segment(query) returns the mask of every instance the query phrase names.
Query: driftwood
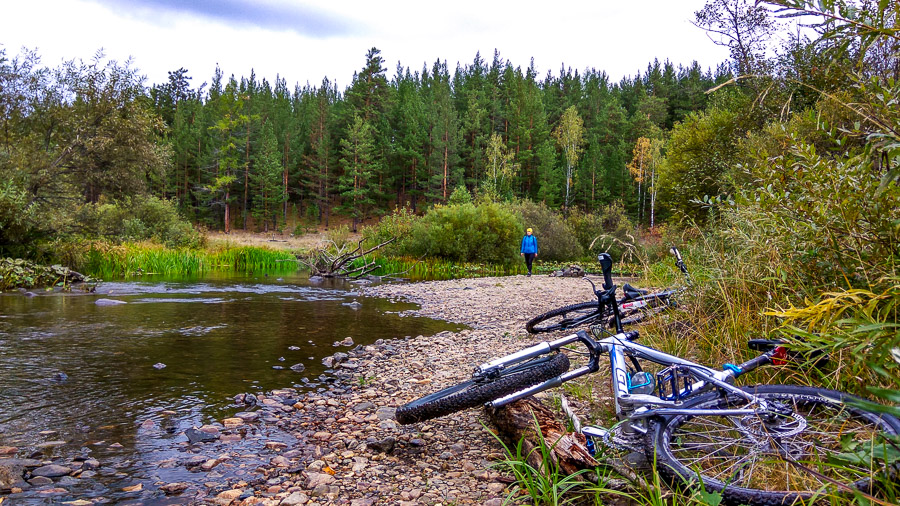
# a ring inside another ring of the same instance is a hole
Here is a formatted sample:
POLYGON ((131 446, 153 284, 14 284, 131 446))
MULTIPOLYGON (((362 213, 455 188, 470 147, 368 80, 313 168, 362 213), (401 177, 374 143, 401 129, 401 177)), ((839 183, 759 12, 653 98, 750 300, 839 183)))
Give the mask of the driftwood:
POLYGON ((531 398, 526 398, 501 408, 488 410, 488 416, 498 430, 498 434, 511 449, 522 439, 523 454, 528 456, 528 463, 536 469, 542 469, 542 453, 540 449, 540 442, 535 431, 535 419, 539 426, 546 445, 554 447, 550 456, 559 467, 560 472, 570 475, 584 469, 592 471, 580 475, 582 479, 596 483, 599 477, 592 470, 602 466, 609 467, 628 479, 608 479, 602 484, 607 488, 614 490, 633 490, 634 483, 642 487, 647 486, 643 479, 624 462, 616 458, 605 459, 602 463, 593 458, 587 448, 585 436, 578 432, 568 432, 565 422, 560 421, 556 413, 538 400, 531 398))
POLYGON ((309 252, 303 255, 297 255, 297 260, 309 267, 311 276, 332 277, 347 277, 353 279, 357 279, 372 273, 380 267, 373 261, 371 261, 365 256, 395 241, 395 237, 374 246, 364 250, 362 246, 363 240, 358 241, 356 248, 349 250, 347 245, 337 246, 332 240, 329 246, 309 252), (363 265, 352 267, 353 262, 358 259, 363 259, 363 265))

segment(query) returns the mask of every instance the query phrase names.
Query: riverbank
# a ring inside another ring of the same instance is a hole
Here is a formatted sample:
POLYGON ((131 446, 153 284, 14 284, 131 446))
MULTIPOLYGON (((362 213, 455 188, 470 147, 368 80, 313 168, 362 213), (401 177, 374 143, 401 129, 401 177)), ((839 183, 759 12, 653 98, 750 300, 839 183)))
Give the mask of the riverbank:
POLYGON ((139 418, 137 438, 158 439, 165 432, 175 435, 172 451, 148 452, 141 467, 149 472, 124 473, 103 449, 111 441, 90 442, 75 455, 54 452, 52 447, 0 447, 0 472, 0 499, 26 504, 60 500, 105 503, 127 500, 165 504, 401 504, 501 504, 508 482, 490 466, 502 456, 502 450, 485 428, 480 410, 471 410, 418 425, 399 426, 392 415, 397 406, 467 378, 473 365, 536 341, 524 333, 525 320, 555 306, 587 299, 591 294, 587 283, 579 279, 515 276, 373 286, 358 289, 360 295, 408 300, 422 305, 412 313, 464 324, 470 329, 424 337, 398 336, 359 347, 352 342, 373 342, 360 333, 337 343, 325 361, 330 370, 317 377, 310 376, 309 387, 239 393, 222 418, 195 429, 177 428, 175 411, 161 411, 162 418, 139 418), (81 498, 75 490, 92 489, 104 492, 81 498))
POLYGON ((465 324, 470 330, 442 333, 429 338, 383 341, 337 358, 345 360, 335 366, 343 385, 328 391, 306 395, 278 420, 297 440, 288 444, 286 453, 274 457, 255 482, 241 480, 228 482, 229 490, 217 489, 205 500, 222 504, 286 504, 350 504, 356 506, 379 504, 424 505, 445 504, 502 504, 510 482, 491 466, 503 456, 501 447, 487 431, 481 410, 470 410, 420 424, 401 427, 392 417, 396 406, 466 379, 474 365, 537 341, 523 331, 526 319, 560 305, 586 300, 591 292, 582 279, 516 276, 499 278, 466 279, 368 287, 360 291, 365 295, 409 300, 422 306, 413 313, 465 324))

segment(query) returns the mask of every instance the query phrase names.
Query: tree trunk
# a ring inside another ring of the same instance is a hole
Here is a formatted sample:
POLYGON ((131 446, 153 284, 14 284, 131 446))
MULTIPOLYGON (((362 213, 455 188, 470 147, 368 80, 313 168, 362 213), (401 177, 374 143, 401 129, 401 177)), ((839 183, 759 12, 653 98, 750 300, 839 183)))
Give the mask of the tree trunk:
POLYGON ((448 182, 448 168, 449 148, 447 144, 448 140, 445 134, 445 142, 443 162, 443 179, 442 181, 443 199, 446 203, 448 196, 447 186, 448 182))
POLYGON ((249 185, 250 145, 249 141, 250 137, 250 124, 248 120, 245 145, 245 179, 244 184, 243 207, 243 230, 246 231, 248 222, 248 193, 249 185))
POLYGON ((225 233, 228 234, 230 233, 230 203, 228 202, 229 196, 229 192, 226 192, 225 197, 226 202, 225 205, 225 212, 224 219, 225 233))
POLYGON ((284 165, 283 176, 283 192, 282 196, 283 202, 283 224, 287 224, 288 200, 288 189, 289 171, 288 167, 289 163, 289 152, 290 136, 286 134, 285 139, 283 160, 284 165))

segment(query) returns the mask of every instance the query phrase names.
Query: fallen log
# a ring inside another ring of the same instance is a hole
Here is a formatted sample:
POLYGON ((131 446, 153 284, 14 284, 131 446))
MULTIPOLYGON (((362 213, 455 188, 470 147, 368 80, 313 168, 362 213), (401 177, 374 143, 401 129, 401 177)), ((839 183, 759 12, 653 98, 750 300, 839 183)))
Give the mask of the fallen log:
POLYGON ((487 416, 497 429, 499 438, 512 450, 522 441, 522 454, 527 456, 528 463, 534 468, 546 472, 541 445, 541 440, 536 431, 536 423, 539 428, 545 445, 551 448, 550 457, 561 473, 568 475, 587 469, 592 472, 583 473, 578 477, 592 483, 598 483, 598 477, 594 470, 599 467, 609 467, 628 479, 606 479, 602 485, 611 490, 622 491, 633 490, 633 484, 644 488, 647 484, 637 473, 623 461, 615 457, 599 461, 595 459, 587 448, 585 436, 579 432, 568 431, 565 421, 561 420, 559 415, 541 401, 531 397, 513 403, 498 409, 487 409, 487 416))
POLYGON ((329 246, 317 249, 301 255, 296 255, 298 261, 306 265, 310 270, 311 276, 332 277, 344 277, 357 279, 371 273, 380 268, 373 260, 370 262, 367 255, 395 241, 395 237, 363 251, 363 240, 359 240, 355 249, 348 250, 346 245, 338 246, 331 240, 329 246), (363 265, 352 268, 353 262, 358 259, 363 259, 363 265))

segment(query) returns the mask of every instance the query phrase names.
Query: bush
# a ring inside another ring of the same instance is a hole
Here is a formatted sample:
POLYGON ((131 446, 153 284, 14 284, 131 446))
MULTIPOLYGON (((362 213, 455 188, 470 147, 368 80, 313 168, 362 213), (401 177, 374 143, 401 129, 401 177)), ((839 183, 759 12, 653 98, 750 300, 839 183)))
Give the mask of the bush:
MULTIPOLYGON (((408 255, 414 239, 412 235, 413 227, 420 219, 408 207, 396 208, 391 214, 385 216, 376 224, 362 229, 362 234, 368 247, 373 247, 396 237, 394 242, 380 250, 381 254, 399 256, 408 255)), ((453 192, 456 196, 458 190, 453 192)))
MULTIPOLYGON (((634 233, 635 227, 627 216, 623 205, 618 201, 605 207, 598 214, 570 212, 567 223, 585 252, 592 257, 601 252, 609 252, 615 261, 634 255, 636 246, 634 233)), ((628 257, 628 261, 635 260, 628 257)))
POLYGON ((496 203, 482 203, 477 206, 470 203, 461 205, 437 206, 430 210, 423 219, 416 222, 412 228, 412 240, 409 245, 409 252, 416 256, 425 255, 463 262, 510 263, 517 260, 519 251, 519 241, 525 230, 511 211, 496 203))
POLYGON ((520 219, 525 228, 532 227, 534 235, 538 238, 539 250, 540 259, 551 261, 563 261, 579 259, 583 256, 584 250, 571 229, 558 213, 552 210, 542 203, 536 203, 529 201, 522 201, 509 207, 520 219))
POLYGON ((81 231, 85 236, 118 240, 137 241, 153 239, 173 248, 182 247, 196 247, 202 244, 202 237, 192 226, 180 216, 174 204, 170 201, 150 196, 137 199, 127 199, 113 203, 87 204, 82 206, 76 220, 80 225, 81 231))

